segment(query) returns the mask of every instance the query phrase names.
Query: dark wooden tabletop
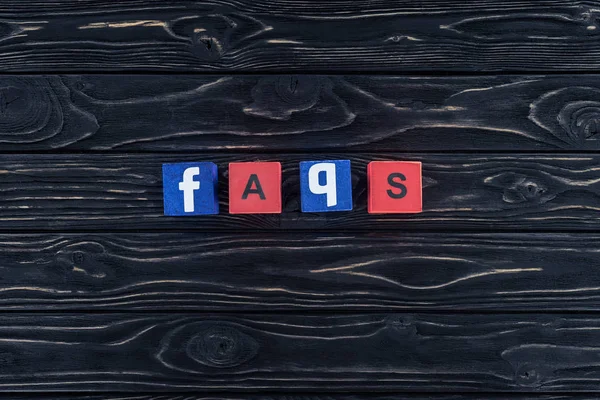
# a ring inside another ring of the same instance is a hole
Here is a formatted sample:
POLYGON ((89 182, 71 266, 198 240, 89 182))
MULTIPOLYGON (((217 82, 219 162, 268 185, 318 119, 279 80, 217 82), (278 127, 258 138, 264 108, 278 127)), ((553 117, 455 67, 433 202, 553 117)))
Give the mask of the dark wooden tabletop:
POLYGON ((0 400, 590 400, 600 397, 600 0, 119 0, 0 0, 0 400), (218 164, 220 215, 181 218, 164 216, 161 164, 206 160, 218 164), (422 161, 423 212, 419 214, 368 214, 367 163, 378 160, 422 161), (228 163, 236 161, 279 161, 282 165, 283 213, 267 215, 228 214, 228 163), (300 206, 299 162, 322 159, 351 159, 354 211, 338 213, 302 213, 300 206))

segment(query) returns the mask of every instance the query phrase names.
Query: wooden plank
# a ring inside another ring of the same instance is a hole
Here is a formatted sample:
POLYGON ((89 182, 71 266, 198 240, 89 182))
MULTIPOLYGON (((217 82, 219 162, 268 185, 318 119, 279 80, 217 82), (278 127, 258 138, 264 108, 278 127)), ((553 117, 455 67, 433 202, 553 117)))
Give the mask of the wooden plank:
POLYGON ((6 71, 104 71, 108 70, 165 71, 303 71, 307 70, 414 71, 448 70, 459 71, 530 71, 561 70, 597 71, 600 64, 598 38, 597 1, 557 0, 488 0, 484 2, 473 0, 380 1, 292 2, 284 0, 214 0, 209 2, 130 0, 120 2, 59 0, 22 2, 18 0, 3 0, 0 4, 1 36, 0 69, 6 71))
POLYGON ((311 310, 328 311, 394 310, 509 311, 600 311, 599 235, 511 234, 476 235, 454 234, 390 235, 376 234, 256 234, 218 235, 187 233, 138 234, 0 235, 0 310, 162 310, 166 311, 209 310, 230 312, 311 310))
POLYGON ((489 151, 600 150, 600 136, 597 127, 600 122, 600 75, 575 76, 409 77, 368 76, 195 76, 141 75, 0 76, 0 151, 69 150, 135 151, 210 150, 319 150, 334 149, 404 151, 484 150, 489 151))
POLYGON ((489 314, 462 314, 276 315, 200 315, 172 314, 52 314, 4 315, 0 322, 0 353, 5 367, 0 375, 0 390, 7 391, 162 391, 319 390, 326 391, 491 392, 563 392, 575 391, 598 392, 600 319, 593 315, 489 314))
POLYGON ((31 154, 5 155, 0 158, 0 230, 14 232, 21 230, 130 230, 156 229, 199 230, 312 230, 316 229, 387 230, 471 229, 478 230, 597 230, 600 225, 600 214, 597 206, 600 187, 597 183, 600 155, 572 155, 524 156, 458 154, 454 155, 384 154, 283 154, 263 155, 235 154, 223 155, 206 153, 168 156, 154 154, 138 155, 51 155, 31 154), (161 163, 188 161, 213 161, 219 164, 221 176, 219 186, 222 214, 213 216, 181 217, 165 217, 163 213, 161 163), (396 160, 423 160, 424 210, 423 214, 367 214, 366 167, 371 160, 396 160), (281 160, 283 167, 283 213, 270 215, 228 215, 227 165, 230 161, 281 160), (353 164, 353 189, 355 209, 350 212, 300 213, 298 161, 314 159, 350 159, 353 164))
POLYGON ((53 400, 594 400, 598 398, 592 395, 572 394, 524 394, 520 395, 506 394, 408 394, 404 393, 384 394, 346 394, 334 393, 316 394, 312 393, 308 394, 294 392, 289 394, 275 394, 269 393, 247 394, 240 393, 226 394, 217 393, 211 394, 200 393, 184 394, 171 393, 143 394, 112 393, 106 394, 79 394, 69 395, 48 393, 48 394, 13 394, 5 397, 0 394, 0 398, 6 398, 12 400, 38 400, 42 399, 53 400))
POLYGON ((173 393, 142 394, 120 393, 96 394, 75 394, 71 395, 48 393, 43 395, 34 393, 20 394, 0 395, 0 398, 6 398, 12 400, 38 400, 42 399, 53 400, 594 400, 598 398, 592 395, 576 394, 444 394, 413 394, 401 393, 379 394, 332 393, 308 394, 293 392, 289 394, 257 393, 229 393, 225 394, 217 393, 210 394, 202 393, 181 394, 173 393))

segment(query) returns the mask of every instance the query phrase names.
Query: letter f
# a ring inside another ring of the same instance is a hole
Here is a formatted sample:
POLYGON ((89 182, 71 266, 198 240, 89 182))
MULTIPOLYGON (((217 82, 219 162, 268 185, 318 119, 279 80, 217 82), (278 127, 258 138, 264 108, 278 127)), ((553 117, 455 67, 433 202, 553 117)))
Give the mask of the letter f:
POLYGON ((183 174, 183 181, 179 183, 179 190, 183 191, 184 197, 184 212, 194 212, 195 208, 194 201, 194 191, 200 189, 200 182, 194 181, 194 177, 200 174, 199 167, 190 167, 185 170, 183 174))

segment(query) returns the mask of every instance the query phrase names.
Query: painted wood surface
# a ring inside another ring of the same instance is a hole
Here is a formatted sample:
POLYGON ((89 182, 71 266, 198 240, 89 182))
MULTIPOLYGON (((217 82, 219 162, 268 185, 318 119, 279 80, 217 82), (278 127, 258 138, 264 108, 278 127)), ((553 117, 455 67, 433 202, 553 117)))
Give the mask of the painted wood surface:
POLYGON ((442 151, 473 150, 498 151, 596 151, 600 149, 600 101, 600 76, 542 76, 440 77, 277 75, 251 76, 136 75, 14 76, 0 76, 0 142, 2 151, 191 151, 196 150, 279 151, 352 150, 442 151))
POLYGON ((31 393, 27 394, 11 394, 2 398, 14 400, 143 400, 593 400, 597 398, 593 395, 577 394, 479 394, 475 393, 465 394, 426 394, 388 393, 378 394, 334 393, 329 392, 321 394, 305 393, 276 394, 270 393, 253 394, 235 393, 214 393, 210 394, 195 392, 182 394, 173 393, 135 394, 127 393, 113 394, 75 394, 70 395, 50 393, 42 394, 31 393))
POLYGON ((0 399, 101 400, 476 400, 593 399, 600 393, 600 281, 599 262, 600 81, 599 0, 398 0, 316 1, 262 0, 99 0, 0 1, 0 127, 0 399), (219 164, 221 215, 190 218, 163 217, 161 163, 212 160, 219 164), (416 160, 424 162, 424 213, 416 215, 367 215, 366 164, 373 160, 416 160), (227 164, 231 161, 283 161, 283 215, 228 215, 227 164), (298 162, 313 159, 351 159, 355 210, 347 213, 300 213, 298 162))
POLYGON ((244 153, 223 155, 204 153, 183 155, 76 155, 51 155, 31 154, 5 155, 0 158, 0 230, 7 232, 36 229, 51 230, 165 230, 258 230, 405 230, 454 229, 485 230, 598 230, 600 223, 597 202, 600 187, 597 180, 600 167, 600 155, 522 155, 518 156, 460 154, 452 155, 417 154, 405 155, 397 153, 379 154, 363 153, 359 155, 344 153, 249 155, 244 153), (165 162, 182 162, 187 161, 213 161, 218 163, 220 174, 219 191, 222 215, 186 217, 164 217, 163 212, 161 164, 165 162), (423 162, 424 212, 420 214, 367 214, 366 167, 371 160, 415 160, 423 162), (275 160, 283 162, 283 213, 270 215, 229 215, 227 203, 228 192, 227 167, 230 161, 275 160), (314 159, 351 159, 353 167, 353 191, 355 208, 352 212, 300 213, 298 161, 314 159))
POLYGON ((394 71, 574 71, 597 71, 600 64, 598 38, 598 2, 570 0, 478 0, 372 1, 331 1, 327 2, 268 0, 154 1, 127 0, 118 2, 57 0, 35 1, 3 0, 0 4, 0 69, 6 71, 226 71, 394 71))
POLYGON ((156 391, 175 391, 302 390, 383 392, 388 391, 456 392, 475 391, 556 392, 575 391, 598 392, 600 321, 595 315, 485 314, 403 314, 393 313, 360 315, 346 314, 278 314, 262 315, 118 314, 33 314, 3 317, 0 323, 0 358, 5 367, 0 376, 0 388, 4 391, 156 391))
POLYGON ((164 233, 157 234, 90 234, 0 235, 0 310, 102 310, 221 311, 225 312, 248 311, 385 311, 389 310, 512 311, 546 312, 551 311, 600 311, 600 235, 498 234, 477 235, 436 233, 414 235, 404 234, 226 234, 164 233))
POLYGON ((335 393, 329 392, 320 394, 310 393, 300 393, 294 392, 289 394, 273 393, 248 394, 242 393, 201 393, 197 391, 192 393, 179 394, 175 393, 157 393, 149 394, 145 393, 135 394, 130 393, 86 394, 73 394, 69 395, 52 393, 40 394, 33 393, 25 394, 12 394, 1 397, 13 400, 143 400, 593 400, 597 398, 593 395, 579 394, 482 394, 478 393, 460 394, 447 394, 425 393, 421 394, 395 393, 365 394, 335 393))

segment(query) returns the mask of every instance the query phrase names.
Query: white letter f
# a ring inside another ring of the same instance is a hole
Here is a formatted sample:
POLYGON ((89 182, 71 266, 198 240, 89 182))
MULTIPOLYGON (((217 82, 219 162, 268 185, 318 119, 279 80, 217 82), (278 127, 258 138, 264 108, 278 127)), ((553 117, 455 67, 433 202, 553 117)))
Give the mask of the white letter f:
POLYGON ((200 182, 194 181, 194 177, 200 174, 199 167, 190 167, 185 170, 183 174, 183 181, 179 183, 179 190, 183 191, 184 197, 184 212, 192 212, 195 210, 194 201, 194 191, 200 189, 200 182))

